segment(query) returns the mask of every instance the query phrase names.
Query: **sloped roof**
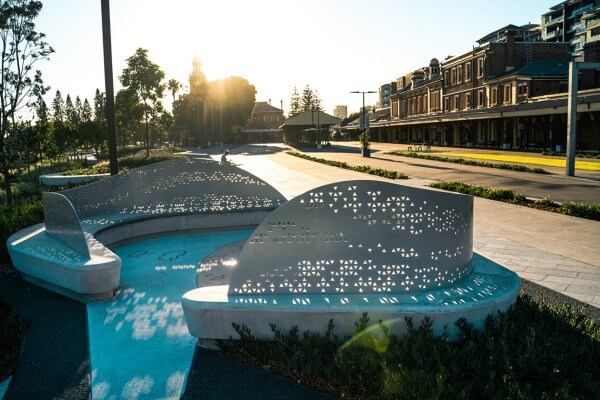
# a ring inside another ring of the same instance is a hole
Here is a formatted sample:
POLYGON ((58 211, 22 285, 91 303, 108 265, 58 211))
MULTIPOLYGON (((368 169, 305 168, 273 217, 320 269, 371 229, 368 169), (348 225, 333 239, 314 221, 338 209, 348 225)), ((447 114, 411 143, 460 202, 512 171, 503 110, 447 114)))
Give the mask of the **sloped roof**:
POLYGON ((528 76, 541 78, 542 77, 568 77, 568 70, 569 62, 565 61, 545 60, 543 61, 532 61, 520 67, 492 78, 497 79, 512 76, 528 76))
POLYGON ((271 105, 266 102, 255 102, 254 108, 253 109, 253 113, 266 112, 283 112, 282 110, 271 105))
POLYGON ((313 126, 317 124, 324 125, 332 125, 340 123, 342 121, 340 119, 321 111, 307 111, 288 118, 282 125, 282 127, 287 126, 313 126))

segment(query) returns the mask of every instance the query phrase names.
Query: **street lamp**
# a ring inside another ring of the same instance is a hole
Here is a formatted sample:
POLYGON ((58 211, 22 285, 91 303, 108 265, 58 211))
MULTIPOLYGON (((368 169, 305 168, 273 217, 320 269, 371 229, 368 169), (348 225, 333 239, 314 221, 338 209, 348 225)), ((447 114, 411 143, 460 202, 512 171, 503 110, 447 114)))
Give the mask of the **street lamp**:
POLYGON ((374 91, 352 91, 349 93, 358 94, 362 94, 362 116, 363 138, 362 143, 363 153, 363 157, 369 157, 370 153, 368 150, 369 141, 368 134, 368 130, 366 125, 365 112, 365 94, 378 93, 374 91))

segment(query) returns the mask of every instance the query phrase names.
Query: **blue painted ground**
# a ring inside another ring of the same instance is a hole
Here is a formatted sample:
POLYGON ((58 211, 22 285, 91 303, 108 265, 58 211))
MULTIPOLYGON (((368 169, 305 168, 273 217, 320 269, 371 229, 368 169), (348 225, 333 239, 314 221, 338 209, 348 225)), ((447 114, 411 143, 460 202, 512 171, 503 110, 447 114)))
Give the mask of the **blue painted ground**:
POLYGON ((0 400, 4 397, 4 395, 6 392, 11 379, 10 375, 8 378, 1 382, 0 383, 0 400))
POLYGON ((185 388, 185 382, 194 353, 196 338, 189 335, 180 301, 183 294, 196 287, 196 269, 204 257, 222 246, 247 238, 252 231, 224 231, 213 233, 199 233, 153 238, 118 247, 113 251, 122 258, 121 283, 121 292, 113 301, 88 305, 88 315, 92 380, 92 395, 94 400, 113 399, 179 399, 185 388))

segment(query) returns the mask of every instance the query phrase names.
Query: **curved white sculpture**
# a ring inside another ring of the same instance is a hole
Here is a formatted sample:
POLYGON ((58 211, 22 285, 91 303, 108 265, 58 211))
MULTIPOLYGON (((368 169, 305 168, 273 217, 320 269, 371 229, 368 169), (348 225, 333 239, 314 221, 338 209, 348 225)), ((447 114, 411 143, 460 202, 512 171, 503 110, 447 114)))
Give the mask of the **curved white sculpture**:
POLYGON ((28 280, 83 301, 99 301, 111 298, 119 285, 121 259, 104 245, 142 235, 193 229, 256 225, 271 211, 286 201, 280 193, 260 179, 243 170, 228 164, 221 164, 210 160, 181 158, 144 166, 85 186, 57 193, 43 193, 45 223, 17 232, 8 239, 7 244, 13 264, 28 280))
POLYGON ((324 332, 330 319, 334 320, 338 336, 352 335, 363 312, 368 312, 373 323, 383 319, 394 334, 403 334, 406 329, 404 318, 409 316, 418 321, 426 316, 432 318, 434 333, 441 334, 446 326, 451 337, 457 335, 456 320, 463 317, 478 326, 482 326, 488 314, 506 310, 515 301, 521 282, 516 274, 472 252, 473 218, 473 196, 410 187, 379 181, 348 181, 319 187, 293 199, 270 214, 256 229, 235 258, 232 249, 209 256, 198 271, 198 288, 185 294, 182 301, 189 332, 208 345, 214 340, 237 336, 231 323, 246 324, 258 338, 271 339, 270 323, 284 331, 296 325, 300 331, 324 332))
POLYGON ((469 196, 430 191, 378 181, 349 181, 314 189, 286 203, 266 218, 254 232, 240 255, 238 268, 233 272, 229 289, 229 295, 258 294, 307 294, 330 293, 340 294, 403 293, 450 286, 471 272, 473 198, 469 196))

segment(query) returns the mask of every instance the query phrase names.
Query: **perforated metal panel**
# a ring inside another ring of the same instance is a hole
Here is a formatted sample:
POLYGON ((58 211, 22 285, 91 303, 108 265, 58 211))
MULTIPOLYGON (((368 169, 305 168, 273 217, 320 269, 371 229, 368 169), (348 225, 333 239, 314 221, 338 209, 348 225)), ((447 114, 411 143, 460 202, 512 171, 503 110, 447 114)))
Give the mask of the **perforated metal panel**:
POLYGON ((218 212, 265 209, 273 209, 287 201, 282 195, 264 181, 237 167, 208 160, 182 158, 158 163, 135 169, 86 186, 61 192, 70 200, 80 218, 96 217, 108 214, 122 214, 130 216, 146 216, 166 214, 183 214, 205 212, 218 212))
POLYGON ((43 201, 44 219, 46 233, 56 240, 62 243, 87 258, 89 258, 90 254, 86 239, 76 212, 68 199, 63 194, 48 192, 42 194, 43 201))
POLYGON ((469 196, 408 187, 379 181, 349 181, 324 186, 310 191, 286 203, 267 217, 254 232, 243 249, 231 278, 229 295, 274 294, 333 294, 406 293, 450 286, 471 273, 473 198, 469 196))

